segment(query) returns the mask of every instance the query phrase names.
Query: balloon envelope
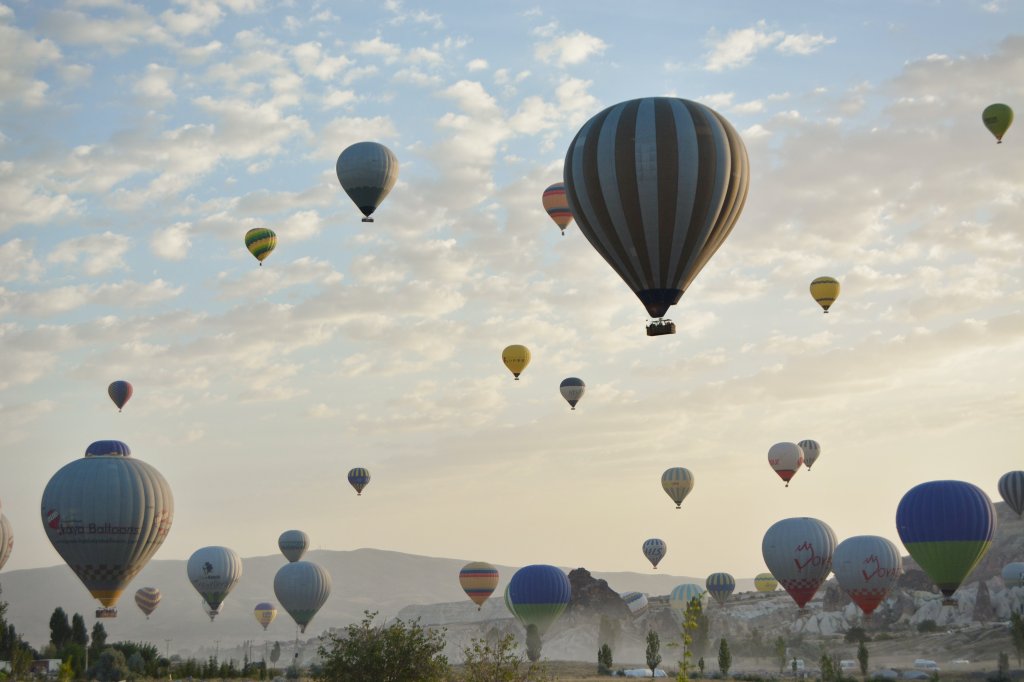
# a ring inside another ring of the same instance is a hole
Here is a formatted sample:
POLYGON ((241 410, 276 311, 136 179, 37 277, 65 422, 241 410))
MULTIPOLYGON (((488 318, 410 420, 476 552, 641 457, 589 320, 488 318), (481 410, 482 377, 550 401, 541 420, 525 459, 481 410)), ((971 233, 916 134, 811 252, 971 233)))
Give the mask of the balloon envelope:
POLYGON ((145 614, 148 619, 157 607, 161 599, 161 593, 159 589, 152 587, 145 587, 136 591, 135 596, 135 601, 140 610, 145 614))
POLYGON ((274 588, 275 594, 282 607, 287 611, 299 627, 301 632, 305 632, 307 626, 329 597, 332 586, 331 575, 321 565, 307 561, 298 561, 286 564, 279 569, 274 579, 274 588))
POLYGON ((988 106, 983 110, 982 119, 985 126, 996 138, 1000 144, 1003 136, 1013 122, 1013 111, 1008 105, 1000 103, 996 103, 988 106))
POLYGON ((242 563, 237 553, 229 548, 221 546, 208 546, 196 550, 190 557, 187 563, 187 573, 189 580, 211 610, 211 619, 215 616, 222 603, 238 582, 242 574, 242 563))
POLYGON ((775 443, 769 450, 768 455, 769 464, 776 473, 787 485, 803 463, 803 450, 797 444, 789 442, 775 443))
POLYGON ((375 142, 359 142, 348 147, 339 155, 336 165, 336 173, 342 187, 365 217, 363 222, 372 222, 371 216, 393 187, 397 180, 399 168, 398 160, 392 151, 383 145, 375 142))
POLYGON ((627 592, 620 595, 633 615, 638 615, 646 611, 649 605, 649 601, 646 595, 642 593, 633 591, 635 592, 627 592))
POLYGON ((529 363, 531 359, 531 354, 528 348, 522 345, 514 344, 506 347, 502 352, 502 360, 505 365, 514 376, 516 380, 529 363))
POLYGON ((460 585, 470 599, 480 607, 491 596, 499 581, 499 573, 495 566, 486 562, 469 562, 460 570, 459 579, 460 585))
POLYGON ((705 589, 696 584, 691 583, 679 585, 673 589, 669 596, 669 603, 670 607, 684 613, 692 599, 702 599, 705 592, 705 589))
POLYGON ((870 615, 887 596, 896 585, 903 572, 901 556, 896 546, 888 540, 879 536, 864 535, 847 538, 837 546, 833 555, 832 567, 839 586, 848 593, 853 601, 866 615, 870 615))
POLYGON ((279 549, 289 562, 294 562, 300 560, 308 548, 309 544, 309 535, 300 530, 287 530, 280 535, 278 541, 279 549))
POLYGON ((244 238, 245 245, 249 251, 261 264, 264 259, 269 256, 276 246, 277 242, 277 237, 275 232, 267 228, 255 228, 247 231, 244 238))
POLYGON ((133 387, 129 382, 122 380, 117 380, 108 385, 108 395, 120 411, 131 397, 133 393, 133 387))
POLYGON ((581 379, 574 377, 570 377, 561 381, 559 390, 562 396, 570 405, 572 410, 575 410, 575 406, 585 393, 585 384, 581 379))
POLYGON ((258 623, 266 630, 272 622, 276 619, 277 613, 277 609, 272 603, 266 602, 261 602, 256 605, 254 609, 254 616, 258 623))
POLYGON ((515 617, 527 628, 532 625, 536 627, 539 636, 543 636, 550 627, 563 613, 571 597, 571 588, 568 578, 561 569, 548 565, 530 565, 519 569, 510 580, 506 593, 506 605, 515 617))
POLYGON ((1024 562, 1013 562, 1005 565, 1001 572, 1001 576, 1004 583, 1007 588, 1024 587, 1024 562))
POLYGON ((706 581, 706 587, 708 592, 719 604, 724 606, 730 595, 734 592, 736 585, 734 577, 727 573, 719 572, 709 575, 706 581))
POLYGON ((41 519, 48 538, 58 553, 81 580, 92 595, 108 608, 115 606, 123 591, 161 546, 172 524, 174 507, 170 486, 154 467, 131 456, 127 445, 119 441, 97 441, 87 448, 85 457, 71 462, 54 474, 44 490, 41 503, 41 519))
POLYGON ((942 480, 919 484, 905 494, 897 507, 896 518, 897 530, 901 540, 909 553, 948 599, 990 548, 996 525, 996 515, 993 505, 985 493, 978 487, 962 481, 942 480))
POLYGON ((817 519, 806 517, 782 519, 772 525, 766 532, 762 542, 762 556, 771 573, 801 608, 812 598, 831 571, 834 550, 836 545, 836 536, 828 525, 817 519))
POLYGON ((821 448, 819 443, 814 440, 807 439, 799 442, 798 445, 803 452, 803 461, 809 471, 820 455, 821 448))
POLYGON ((573 219, 566 197, 565 187, 564 183, 559 182, 551 185, 543 191, 542 202, 544 207, 550 217, 560 229, 563 234, 566 227, 573 219))
POLYGON ((4 514, 0 513, 0 570, 5 565, 13 550, 14 538, 12 527, 8 518, 4 514))
POLYGON ((661 479, 661 483, 664 490, 675 503, 678 510, 681 506, 681 502, 686 498, 693 488, 695 482, 694 477, 691 471, 682 467, 674 467, 666 470, 663 474, 661 479))
POLYGON ((667 550, 667 545, 662 539, 653 538, 645 541, 642 546, 642 551, 645 557, 651 562, 652 566, 656 569, 658 564, 666 554, 667 550))
POLYGON ((822 307, 824 312, 828 313, 830 307, 834 303, 840 292, 840 284, 835 278, 827 276, 815 278, 810 285, 810 292, 815 301, 822 307))
POLYGON ((754 581, 755 585, 755 589, 759 592, 772 592, 776 590, 778 586, 778 582, 771 573, 761 573, 756 576, 754 581))
POLYGON ((1001 476, 998 482, 998 490, 1002 498, 1011 509, 1020 517, 1024 512, 1024 471, 1009 471, 1001 476))
POLYGON ((371 479, 369 471, 365 468, 357 468, 359 467, 351 469, 348 473, 347 478, 349 483, 357 491, 357 496, 361 496, 362 490, 367 486, 371 479))

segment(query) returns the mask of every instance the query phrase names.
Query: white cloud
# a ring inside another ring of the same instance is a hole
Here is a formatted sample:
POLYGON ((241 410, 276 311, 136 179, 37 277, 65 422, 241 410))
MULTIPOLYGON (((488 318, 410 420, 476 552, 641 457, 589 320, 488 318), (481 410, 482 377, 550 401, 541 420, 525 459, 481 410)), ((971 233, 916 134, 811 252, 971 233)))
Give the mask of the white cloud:
POLYGON ((45 81, 35 78, 36 70, 59 63, 62 57, 61 52, 55 43, 48 39, 36 40, 24 31, 7 23, 0 23, 0 109, 17 104, 28 107, 37 107, 44 103, 49 86, 45 81))
POLYGON ((185 222, 179 222, 154 232, 150 239, 150 248, 153 253, 164 260, 180 261, 186 258, 192 245, 190 238, 192 224, 185 222))
POLYGON ((321 80, 326 81, 334 79, 339 73, 352 63, 350 59, 343 55, 339 55, 335 57, 329 57, 324 54, 321 44, 316 42, 306 42, 291 48, 292 55, 299 67, 300 71, 303 75, 311 75, 321 80))
POLYGON ((484 70, 488 68, 488 64, 487 60, 480 58, 476 58, 467 63, 466 67, 468 71, 473 72, 484 70))
POLYGON ((44 291, 23 292, 16 294, 9 292, 0 292, 0 304, 22 314, 37 316, 49 316, 69 312, 88 305, 98 305, 118 308, 127 307, 141 307, 165 301, 178 296, 184 291, 184 287, 175 287, 160 278, 148 283, 126 281, 114 284, 92 285, 72 285, 54 288, 44 291))
POLYGON ((544 62, 554 62, 561 66, 581 64, 592 56, 602 54, 607 47, 606 43, 601 39, 578 30, 570 34, 565 34, 556 36, 545 33, 546 28, 536 32, 546 38, 542 42, 535 44, 534 53, 536 58, 544 62))
POLYGON ((176 0, 178 5, 188 7, 184 12, 165 11, 159 16, 169 31, 182 36, 186 36, 198 33, 207 33, 221 21, 224 15, 215 0, 176 0))
POLYGON ((324 96, 322 102, 323 109, 343 108, 355 102, 357 98, 355 92, 349 89, 344 90, 336 89, 330 89, 324 96))
POLYGON ((174 42, 164 29, 141 7, 134 5, 122 5, 120 16, 106 17, 94 17, 78 11, 70 10, 49 10, 42 15, 40 22, 41 29, 62 43, 70 45, 82 45, 99 47, 111 53, 118 54, 131 47, 142 44, 173 45, 174 42))
POLYGON ((52 171, 48 164, 15 163, 8 161, 0 161, 0 231, 4 231, 20 224, 45 224, 62 216, 75 215, 82 205, 67 194, 53 191, 47 177, 52 171))
POLYGON ((298 211, 285 219, 275 229, 281 237, 286 239, 290 242, 307 240, 320 234, 323 226, 321 218, 317 211, 313 210, 298 211))
POLYGON ((837 43, 835 38, 826 38, 823 34, 812 35, 804 33, 805 34, 791 34, 785 36, 775 49, 781 53, 785 54, 808 55, 814 53, 824 46, 837 43))
POLYGON ((126 236, 107 231, 100 234, 92 234, 63 241, 57 244, 47 257, 47 262, 68 265, 82 264, 81 271, 90 276, 96 276, 118 269, 128 269, 123 257, 132 243, 126 236))
POLYGON ((359 41, 354 44, 353 51, 357 54, 369 56, 374 56, 383 58, 386 63, 391 63, 397 60, 401 54, 401 48, 395 44, 385 42, 378 36, 370 40, 359 41))
POLYGON ((757 52, 779 42, 784 37, 784 33, 780 31, 768 31, 766 22, 762 20, 752 27, 730 31, 724 38, 715 44, 705 61, 705 69, 714 72, 735 68, 748 64, 757 52))
POLYGON ((159 106, 165 105, 174 101, 176 97, 172 87, 177 75, 174 69, 154 64, 148 64, 146 74, 135 83, 133 90, 150 105, 159 106))
POLYGON ((22 280, 35 283, 43 272, 44 268, 35 257, 31 245, 16 237, 0 245, 0 282, 10 282, 22 280))

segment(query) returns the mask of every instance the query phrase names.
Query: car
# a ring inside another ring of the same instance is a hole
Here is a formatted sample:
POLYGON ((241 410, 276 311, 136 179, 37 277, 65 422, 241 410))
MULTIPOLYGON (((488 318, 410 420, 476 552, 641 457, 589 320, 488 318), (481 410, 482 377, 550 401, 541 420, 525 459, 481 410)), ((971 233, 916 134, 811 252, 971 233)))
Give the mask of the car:
POLYGON ((931 675, 923 670, 905 670, 900 673, 900 679, 907 680, 927 680, 931 679, 931 675))
POLYGON ((879 680, 895 680, 899 678, 899 674, 896 670, 890 669, 881 669, 872 673, 872 679, 879 680))

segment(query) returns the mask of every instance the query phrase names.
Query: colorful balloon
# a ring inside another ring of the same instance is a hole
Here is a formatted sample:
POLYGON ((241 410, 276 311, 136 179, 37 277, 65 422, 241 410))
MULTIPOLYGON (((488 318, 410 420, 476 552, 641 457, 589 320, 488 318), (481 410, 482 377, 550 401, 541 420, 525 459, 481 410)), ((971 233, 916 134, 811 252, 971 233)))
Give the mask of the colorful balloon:
POLYGON ((827 276, 815 278, 810 285, 810 292, 815 301, 823 308, 824 313, 828 313, 831 306, 834 303, 840 292, 840 284, 835 278, 827 276))
POLYGON ((353 468, 348 473, 347 477, 350 484, 357 492, 357 496, 361 496, 362 490, 367 486, 370 481, 370 472, 364 468, 353 468))
POLYGON ((778 582, 771 573, 761 573, 756 576, 754 581, 755 589, 759 592, 772 592, 776 590, 778 586, 778 582))
POLYGON ((990 548, 996 525, 996 513, 988 496, 975 485, 961 481, 943 480, 919 484, 905 494, 897 507, 896 518, 897 531, 907 551, 938 587, 948 603, 962 582, 990 548))
POLYGON ((580 378, 570 377, 563 380, 560 385, 560 392, 562 396, 570 405, 572 410, 575 410, 575 406, 585 393, 585 384, 580 378))
POLYGON ((565 183, 554 183, 544 190, 542 198, 543 205, 548 214, 560 229, 563 237, 566 226, 574 220, 566 198, 565 183))
POLYGON ((708 592, 716 601, 719 605, 724 606, 730 595, 734 592, 736 585, 734 577, 727 573, 720 572, 709 575, 706 581, 706 587, 708 592))
POLYGON ((982 119, 985 126, 996 138, 998 143, 1002 143, 1002 138, 1009 128, 1013 121, 1013 111, 1008 105, 1000 103, 996 103, 988 106, 983 110, 982 119))
POLYGON ((849 538, 840 543, 835 549, 833 556, 832 569, 841 588, 848 593, 852 600, 866 615, 870 615, 887 596, 896 585, 903 572, 901 555, 896 546, 888 540, 879 536, 863 535, 849 538))
POLYGON ((685 612, 691 601, 695 599, 702 600, 706 590, 696 584, 691 583, 679 585, 673 589, 669 596, 669 603, 670 607, 680 612, 685 612))
POLYGON ((391 150, 377 142, 359 142, 348 147, 339 155, 336 165, 336 173, 342 187, 363 214, 362 222, 374 222, 371 216, 394 186, 398 178, 399 164, 397 158, 391 150))
POLYGON ((662 539, 653 538, 645 541, 642 546, 642 551, 644 555, 651 563, 655 570, 658 564, 667 552, 667 545, 662 539))
POLYGON ((329 597, 332 586, 331 575, 321 565, 307 561, 298 561, 286 564, 279 569, 274 579, 274 588, 275 594, 282 607, 286 610, 299 627, 300 632, 304 633, 307 626, 329 597))
POLYGON ((571 587, 568 578, 561 569, 548 565, 530 565, 519 569, 512 577, 506 591, 506 605, 511 613, 526 627, 535 626, 539 635, 543 636, 550 627, 563 613, 571 597, 571 587))
POLYGON ((528 348, 522 345, 514 344, 506 347, 502 352, 502 360, 505 365, 514 376, 515 380, 519 380, 520 374, 525 370, 531 359, 531 354, 528 348))
MULTIPOLYGON (((568 148, 564 164, 564 182, 570 210, 586 239, 635 293, 652 318, 662 318, 681 296, 732 231, 745 203, 749 184, 749 161, 741 137, 721 115, 701 103, 676 98, 650 97, 622 102, 600 112, 583 125, 568 148)), ((650 336, 674 332, 674 327, 661 329, 660 319, 647 329, 650 336)))
POLYGON ((272 603, 266 602, 261 602, 256 605, 254 609, 254 616, 256 620, 263 628, 266 631, 269 626, 276 618, 278 613, 276 608, 272 603))
POLYGON ((1010 508, 1020 517, 1024 512, 1024 471, 1017 470, 1008 472, 1001 476, 998 482, 998 490, 1001 497, 1010 508))
POLYGON ((661 483, 664 490, 675 503, 677 509, 681 508, 681 504, 693 488, 695 481, 694 477, 691 471, 682 467, 674 467, 666 470, 663 474, 661 479, 661 483))
POLYGON ((800 608, 804 607, 828 577, 832 567, 833 555, 836 544, 836 536, 828 525, 817 519, 806 517, 782 519, 772 525, 765 534, 762 543, 762 553, 765 563, 774 577, 791 596, 800 608))
POLYGON ((0 570, 5 565, 13 550, 14 538, 12 527, 8 518, 4 514, 0 513, 0 570))
POLYGON ((768 453, 768 460, 771 467, 788 486, 790 481, 800 468, 803 463, 804 452, 801 447, 794 443, 788 442, 783 442, 772 445, 768 453))
POLYGON ((123 407, 133 395, 133 387, 129 382, 122 380, 118 380, 111 383, 108 387, 108 395, 121 412, 123 407))
POLYGON ((300 530, 287 530, 280 535, 278 541, 279 549, 289 562, 299 561, 305 553, 309 546, 309 536, 304 532, 300 530))
POLYGON ((623 593, 620 596, 629 609, 631 614, 635 616, 639 615, 648 609, 649 601, 646 595, 636 591, 623 593))
POLYGON ((46 534, 53 546, 90 592, 105 608, 96 613, 98 617, 116 617, 116 605, 123 591, 161 546, 172 524, 174 507, 170 486, 154 467, 130 456, 128 445, 119 441, 96 441, 86 449, 85 457, 71 462, 60 469, 49 481, 42 495, 41 518, 46 534))
POLYGON ((246 247, 253 256, 259 261, 260 267, 264 259, 275 249, 277 242, 277 238, 276 233, 268 228, 255 228, 247 231, 244 238, 244 242, 246 247))
POLYGON ((491 596, 499 581, 499 573, 495 566, 486 562, 469 562, 460 570, 459 579, 460 585, 470 599, 478 606, 478 610, 482 609, 482 604, 491 596))
POLYGON ((821 448, 817 440, 801 440, 798 444, 803 452, 803 461, 809 471, 811 468, 814 463, 819 457, 821 448))
POLYGON ((1001 576, 1004 583, 1007 588, 1024 587, 1024 562, 1013 562, 1008 564, 1002 569, 1001 576))
POLYGON ((140 610, 145 614, 147 620, 157 607, 161 600, 161 593, 159 589, 152 587, 145 587, 136 591, 135 596, 135 601, 140 610))
POLYGON ((208 546, 196 550, 189 558, 186 566, 188 578, 209 609, 209 614, 211 621, 216 617, 223 602, 241 578, 243 568, 241 560, 236 552, 224 546, 208 546))

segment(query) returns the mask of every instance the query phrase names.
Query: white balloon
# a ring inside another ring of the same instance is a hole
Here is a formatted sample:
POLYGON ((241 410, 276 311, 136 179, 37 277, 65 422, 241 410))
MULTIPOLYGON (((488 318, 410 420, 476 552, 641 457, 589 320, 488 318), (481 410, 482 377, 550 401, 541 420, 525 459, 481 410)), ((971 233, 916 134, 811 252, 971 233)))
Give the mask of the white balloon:
POLYGON ((832 568, 833 554, 836 544, 836 536, 832 529, 822 521, 807 516, 780 520, 772 525, 765 534, 762 544, 762 554, 768 569, 801 608, 811 599, 828 576, 832 568))
POLYGON ((237 583, 242 575, 242 563, 237 553, 227 547, 217 546, 208 546, 196 550, 190 557, 187 563, 187 576, 208 607, 211 620, 216 616, 221 604, 237 583))
POLYGON ((840 586, 846 591, 861 610, 867 615, 871 614, 896 585, 903 572, 901 555, 897 547, 887 539, 877 536, 863 535, 847 538, 836 547, 833 557, 833 571, 840 586))
POLYGON ((321 565, 308 561, 297 561, 282 566, 274 577, 274 591, 279 602, 299 626, 301 632, 305 632, 306 627, 329 597, 332 586, 331 575, 321 565))

